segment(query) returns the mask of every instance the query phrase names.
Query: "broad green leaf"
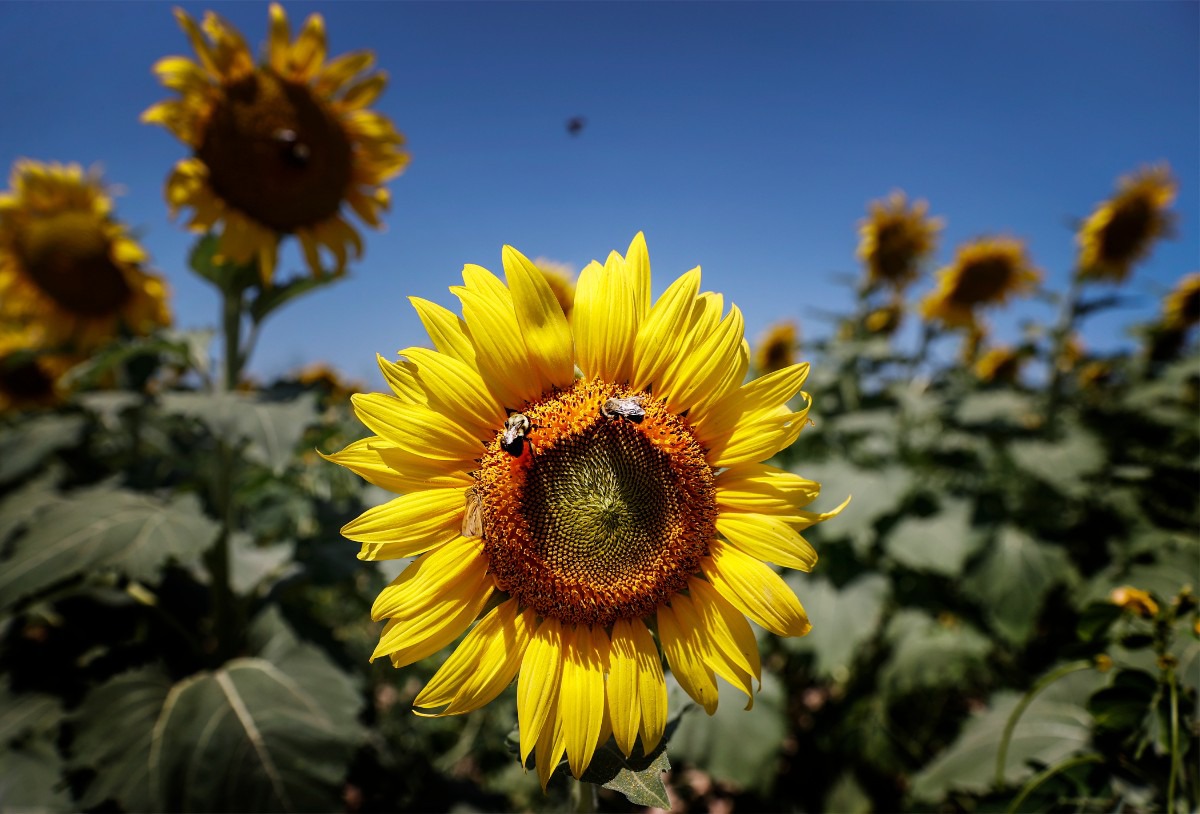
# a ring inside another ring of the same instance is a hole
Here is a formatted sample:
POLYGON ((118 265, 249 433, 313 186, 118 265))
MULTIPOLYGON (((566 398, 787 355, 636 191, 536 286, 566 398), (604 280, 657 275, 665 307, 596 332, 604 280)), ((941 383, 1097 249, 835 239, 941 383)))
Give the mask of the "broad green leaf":
POLYGON ((1062 439, 1056 441, 1022 440, 1012 442, 1008 450, 1018 467, 1066 495, 1079 497, 1085 494, 1089 488, 1085 478, 1103 468, 1106 459, 1103 447, 1095 436, 1073 424, 1062 439))
POLYGON ((837 814, 870 814, 872 810, 872 802, 851 772, 847 771, 841 775, 831 788, 825 799, 824 810, 830 812, 837 812, 837 814))
POLYGON ((991 390, 972 393, 966 396, 958 406, 956 418, 959 423, 965 425, 996 425, 1007 428, 1016 429, 1024 426, 1023 419, 1027 416, 1039 414, 1037 404, 1030 395, 1011 390, 991 390))
POLYGON ((813 628, 805 637, 782 639, 782 645, 792 652, 813 653, 815 673, 842 684, 850 678, 850 669, 861 649, 875 634, 879 626, 884 605, 890 593, 890 582, 880 574, 865 574, 838 589, 827 580, 789 572, 784 578, 801 599, 813 628))
POLYGON ((0 429, 0 484, 26 474, 43 462, 50 454, 58 450, 76 445, 79 441, 85 420, 80 415, 60 415, 50 414, 26 419, 0 429))
POLYGON ((595 752, 592 762, 584 773, 581 782, 591 783, 620 793, 630 802, 637 805, 670 809, 670 802, 662 774, 672 769, 667 754, 667 746, 679 724, 679 712, 673 720, 669 722, 660 742, 649 755, 644 755, 640 738, 628 758, 619 750, 611 738, 595 752))
POLYGON ((1073 568, 1063 549, 1039 543, 1015 528, 1005 526, 998 534, 985 553, 983 558, 963 583, 964 589, 976 598, 991 626, 1007 641, 1020 644, 1028 640, 1040 613, 1044 596, 1055 585, 1074 576, 1073 568))
POLYGON ((217 524, 205 515, 196 496, 188 493, 164 501, 144 494, 102 486, 72 494, 50 511, 43 511, 29 522, 27 530, 11 544, 9 556, 0 565, 0 608, 7 608, 21 599, 74 576, 99 569, 112 568, 135 580, 156 581, 161 566, 171 559, 187 564, 208 549, 218 532, 217 524))
MULTIPOLYGON (((1004 772, 1005 783, 1012 786, 1030 777, 1038 765, 1053 765, 1086 749, 1090 739, 1091 716, 1085 707, 1088 697, 1106 682, 1107 677, 1092 670, 1068 675, 1043 690, 1027 707, 1013 731, 1004 772)), ((1020 693, 1006 689, 990 698, 988 708, 969 719, 954 743, 912 778, 911 793, 916 800, 933 801, 942 799, 952 790, 982 794, 990 789, 994 780, 999 746, 1008 719, 1021 697, 1020 693)))
POLYGON ((1158 685, 1155 675, 1139 670, 1117 670, 1110 685, 1099 690, 1090 697, 1086 706, 1093 716, 1097 728, 1130 733, 1140 726, 1150 713, 1158 685))
POLYGON ((18 749, 0 749, 0 812, 53 812, 78 810, 67 792, 62 772, 62 760, 50 738, 44 735, 24 742, 18 749))
MULTIPOLYGON (((786 694, 782 683, 773 675, 764 671, 761 690, 757 693, 753 709, 745 710, 745 697, 722 679, 717 679, 720 703, 715 714, 711 717, 698 710, 683 718, 670 746, 672 754, 701 768, 715 779, 765 796, 769 794, 777 774, 776 764, 787 732, 786 694)), ((668 681, 668 686, 677 685, 673 676, 668 681)))
POLYGON ((245 454, 248 459, 264 465, 279 473, 295 460, 296 447, 306 428, 316 421, 314 393, 304 393, 289 401, 269 401, 253 394, 221 392, 217 393, 168 393, 161 398, 163 410, 196 418, 207 426, 214 436, 228 441, 243 440, 247 443, 245 454))
POLYGON ((261 323, 269 315, 289 302, 306 294, 342 280, 343 276, 322 273, 318 275, 304 275, 295 277, 283 283, 277 283, 265 289, 260 289, 257 295, 250 303, 249 312, 254 322, 261 323))
POLYGON ((941 511, 929 517, 906 517, 891 530, 884 543, 885 550, 892 560, 909 568, 954 577, 960 575, 969 557, 978 550, 983 541, 980 534, 973 530, 970 523, 971 505, 964 500, 950 499, 944 502, 941 511))
POLYGON ((300 568, 293 560, 295 545, 290 541, 264 546, 256 546, 251 536, 241 533, 236 533, 232 536, 230 550, 230 585, 237 594, 247 595, 257 592, 300 568))
POLYGON ((942 622, 917 609, 902 609, 895 614, 887 625, 885 636, 892 647, 892 653, 880 670, 879 679, 881 688, 891 696, 903 695, 916 691, 958 685, 982 669, 985 658, 991 648, 991 642, 974 628, 961 620, 942 622))
POLYGON ((1078 600, 1080 604, 1094 601, 1107 603, 1114 588, 1129 586, 1152 593, 1161 601, 1169 601, 1187 587, 1196 593, 1200 587, 1200 540, 1193 534, 1180 534, 1156 537, 1157 544, 1152 551, 1153 560, 1137 562, 1123 567, 1117 564, 1103 570, 1090 580, 1080 593, 1078 600))
POLYGON ((798 463, 792 470, 798 474, 821 484, 821 493, 827 499, 836 499, 838 503, 847 495, 853 495, 852 503, 832 522, 815 527, 809 534, 829 540, 847 536, 851 539, 855 552, 861 555, 868 551, 875 540, 874 523, 881 517, 895 510, 910 489, 911 477, 909 470, 895 465, 872 470, 858 468, 843 462, 830 462, 798 463))
POLYGON ((74 728, 71 769, 91 768, 95 773, 79 801, 80 808, 96 809, 107 801, 115 801, 126 811, 149 811, 157 808, 157 802, 150 794, 149 758, 155 725, 171 687, 171 681, 156 667, 147 667, 118 676, 92 690, 71 716, 74 728))
POLYGON ((63 499, 55 487, 58 480, 58 472, 47 472, 40 476, 29 480, 21 486, 0 500, 0 551, 4 551, 3 545, 10 536, 23 527, 42 510, 59 502, 63 499))
POLYGON ((62 706, 59 700, 49 695, 38 693, 27 693, 15 694, 0 684, 0 750, 32 733, 39 734, 55 733, 63 716, 62 706))

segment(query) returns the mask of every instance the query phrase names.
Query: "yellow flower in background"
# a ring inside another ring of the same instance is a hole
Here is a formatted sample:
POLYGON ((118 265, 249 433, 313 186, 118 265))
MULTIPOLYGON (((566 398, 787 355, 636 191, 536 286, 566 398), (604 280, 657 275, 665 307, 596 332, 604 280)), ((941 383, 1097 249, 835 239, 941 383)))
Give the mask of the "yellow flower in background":
POLYGON ((345 379, 336 368, 325 362, 314 362, 300 369, 295 375, 295 380, 301 385, 320 389, 329 397, 330 401, 339 400, 343 401, 351 395, 364 389, 364 385, 359 381, 345 379))
POLYGON ((541 272, 565 315, 570 318, 575 296, 576 282, 576 276, 574 270, 568 265, 543 257, 538 257, 532 261, 535 267, 541 272))
POLYGON ((1018 350, 1010 347, 996 347, 988 350, 982 354, 974 364, 974 372, 979 379, 985 382, 1005 382, 1012 383, 1016 381, 1026 356, 1018 350))
POLYGON ((293 43, 284 9, 272 3, 265 64, 255 66, 250 49, 237 29, 210 11, 200 27, 181 9, 174 12, 197 54, 197 61, 175 56, 162 59, 153 67, 163 84, 180 97, 159 103, 142 113, 142 122, 163 125, 192 149, 193 155, 177 163, 166 183, 166 197, 173 214, 186 207, 193 210, 188 226, 201 233, 221 226, 220 255, 238 264, 257 260, 264 284, 272 280, 280 238, 294 233, 314 276, 321 273, 321 247, 333 254, 335 275, 343 273, 349 252, 361 257, 362 240, 341 211, 345 203, 369 226, 378 227, 390 197, 382 184, 402 170, 410 158, 401 148, 404 140, 387 118, 368 109, 385 87, 385 75, 370 71, 374 56, 362 50, 327 61, 325 26, 320 14, 311 14, 293 43))
POLYGON ((1056 361, 1057 368, 1064 373, 1075 369, 1084 358, 1087 353, 1080 334, 1076 332, 1066 338, 1060 355, 1056 361))
POLYGON ((15 411, 56 405, 62 401, 65 393, 62 383, 63 374, 81 359, 46 350, 42 332, 38 326, 21 326, 13 321, 0 324, 0 415, 15 411))
POLYGON ((10 189, 0 195, 0 315, 6 319, 37 323, 45 335, 44 344, 85 353, 115 337, 122 329, 140 335, 171 322, 163 279, 140 270, 148 256, 124 225, 112 216, 113 203, 96 170, 85 173, 78 164, 45 164, 30 160, 18 160, 11 171, 10 189))
POLYGON ((661 651, 686 692, 711 714, 717 708, 717 674, 752 698, 761 662, 747 617, 780 636, 802 636, 811 628, 801 603, 768 563, 809 571, 817 555, 799 532, 840 512, 818 514, 801 509, 819 494, 818 483, 760 463, 797 440, 809 408, 790 410, 809 369, 798 363, 743 385, 750 359, 740 310, 712 292, 700 293, 700 268, 680 276, 652 306, 650 268, 644 237, 638 233, 624 258, 615 252, 581 270, 570 323, 538 268, 510 246, 502 251, 507 285, 483 267, 466 265, 462 285, 450 288, 462 303, 463 317, 423 299, 411 299, 437 350, 405 348, 398 363, 379 360, 395 395, 365 394, 353 397, 355 412, 374 434, 328 457, 378 486, 404 495, 368 511, 342 529, 366 560, 420 556, 375 600, 373 617, 387 622, 374 654, 402 667, 436 653, 465 632, 466 636, 413 702, 423 715, 460 714, 483 707, 516 678, 521 762, 534 752, 543 788, 564 754, 577 778, 610 735, 627 755, 639 737, 648 753, 660 742, 668 715, 661 651))
POLYGON ((1041 272, 1030 264, 1023 241, 1007 236, 975 240, 960 247, 953 264, 940 271, 937 287, 921 302, 921 313, 926 320, 940 322, 947 327, 967 327, 976 322, 977 308, 1004 304, 1010 296, 1029 293, 1041 281, 1041 272))
POLYGON ((1184 331, 1200 323, 1200 271, 1185 276, 1176 287, 1164 300, 1163 308, 1164 314, 1163 323, 1166 328, 1178 331, 1184 331))
POLYGON ((753 369, 760 375, 771 373, 788 367, 795 363, 795 351, 797 350, 799 333, 797 325, 792 321, 783 321, 770 325, 760 338, 755 348, 753 369))
POLYGON ((903 320, 904 314, 904 304, 899 300, 875 309, 868 313, 864 321, 867 332, 889 336, 896 332, 903 320))
POLYGON ((1151 618, 1157 615, 1159 608, 1157 603, 1148 592, 1130 586, 1123 586, 1113 590, 1110 596, 1110 602, 1135 615, 1145 618, 1151 618))
POLYGON ((1098 360, 1094 360, 1085 363, 1078 369, 1078 383, 1081 388, 1090 389, 1101 387, 1109 382, 1113 375, 1113 369, 1110 362, 1098 360))
POLYGON ((868 217, 860 223, 860 241, 857 254, 860 260, 866 264, 869 285, 887 284, 897 289, 902 289, 917 280, 922 262, 935 251, 937 234, 943 226, 942 219, 927 217, 928 204, 924 201, 918 200, 909 205, 903 192, 895 191, 886 199, 870 203, 868 217))
POLYGON ((1145 168, 1120 180, 1117 193, 1109 200, 1099 205, 1083 224, 1077 236, 1080 249, 1078 261, 1079 274, 1082 278, 1120 283, 1126 279, 1135 263, 1148 255, 1155 240, 1171 233, 1174 220, 1173 214, 1167 211, 1176 197, 1177 185, 1167 165, 1145 168))

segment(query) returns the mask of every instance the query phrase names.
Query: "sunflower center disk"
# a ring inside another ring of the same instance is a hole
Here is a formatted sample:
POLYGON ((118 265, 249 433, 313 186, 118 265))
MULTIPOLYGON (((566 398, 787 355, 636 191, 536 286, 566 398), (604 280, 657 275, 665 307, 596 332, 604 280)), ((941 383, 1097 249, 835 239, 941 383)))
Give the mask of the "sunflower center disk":
POLYGON ((67 311, 87 317, 108 315, 116 312, 125 304, 132 292, 122 272, 111 257, 111 242, 94 214, 80 212, 65 212, 50 217, 33 220, 20 248, 30 278, 40 290, 67 311))
POLYGON ((209 169, 209 181, 216 194, 242 212, 278 232, 287 233, 325 221, 336 214, 352 179, 352 155, 349 141, 339 121, 303 85, 287 82, 268 72, 258 71, 226 87, 222 100, 216 104, 206 124, 197 154, 209 169))
POLYGON ((954 299, 962 303, 973 304, 992 302, 1013 286, 1014 270, 1009 258, 985 258, 974 263, 965 269, 954 293, 954 299))
POLYGON ((644 395, 645 416, 636 424, 623 417, 604 417, 599 410, 607 398, 635 395, 620 387, 584 382, 525 410, 532 423, 525 451, 516 459, 493 444, 482 462, 485 550, 499 587, 542 615, 567 622, 606 625, 618 619, 646 616, 684 587, 708 549, 716 517, 712 471, 685 421, 644 395))

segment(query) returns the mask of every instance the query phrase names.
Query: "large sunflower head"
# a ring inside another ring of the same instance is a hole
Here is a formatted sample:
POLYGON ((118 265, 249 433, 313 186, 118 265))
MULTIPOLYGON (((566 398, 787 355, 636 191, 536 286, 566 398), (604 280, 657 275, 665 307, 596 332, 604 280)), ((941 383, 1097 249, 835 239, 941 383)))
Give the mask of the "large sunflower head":
POLYGON ((348 249, 361 256, 361 238, 344 216, 343 203, 369 225, 377 228, 390 200, 383 183, 400 172, 408 161, 401 136, 387 118, 368 109, 385 87, 385 75, 370 71, 374 56, 365 50, 327 60, 324 22, 320 14, 311 14, 293 42, 286 14, 278 4, 272 4, 265 62, 257 66, 241 33, 211 11, 198 26, 182 9, 175 12, 198 58, 166 57, 153 67, 164 85, 180 97, 156 104, 143 113, 142 122, 164 125, 193 151, 191 156, 178 162, 168 179, 165 194, 173 213, 184 207, 193 210, 188 227, 201 232, 220 226, 220 255, 238 264, 257 260, 265 284, 271 280, 281 237, 296 234, 312 273, 321 273, 321 247, 333 254, 335 274, 344 272, 348 249))
POLYGON ((1028 293, 1041 281, 1041 272, 1030 264, 1023 241, 1014 238, 997 237, 977 240, 960 247, 953 263, 940 271, 937 287, 921 303, 922 314, 926 320, 940 322, 948 327, 967 327, 975 323, 977 308, 1003 304, 1011 295, 1028 293))
POLYGON ((1162 324, 1170 330, 1184 331, 1200 323, 1200 271, 1185 276, 1176 287, 1165 298, 1163 304, 1164 315, 1162 324))
POLYGON ((887 284, 896 289, 903 289, 918 278, 922 262, 935 251, 937 235, 943 225, 942 219, 927 216, 928 204, 921 199, 909 204, 903 192, 895 191, 885 200, 874 201, 870 204, 868 217, 860 223, 858 257, 866 266, 869 286, 887 284))
POLYGON ((1127 278, 1133 265, 1148 254, 1155 240, 1171 233, 1175 216, 1168 210, 1175 198, 1177 185, 1167 166, 1157 166, 1143 169, 1120 180, 1117 193, 1109 200, 1099 205, 1083 224, 1077 236, 1080 249, 1078 261, 1079 274, 1085 278, 1119 283, 1127 278))
POLYGON ((0 312, 6 319, 39 323, 48 343, 86 352, 114 337, 121 329, 140 335, 171 322, 163 280, 140 269, 148 257, 139 244, 112 214, 113 203, 96 170, 85 173, 79 165, 18 160, 11 171, 10 189, 0 195, 0 312))
POLYGON ((366 560, 419 556, 375 601, 373 616, 387 622, 375 653, 401 667, 435 653, 466 632, 466 636, 413 702, 423 715, 459 714, 482 707, 516 679, 522 762, 534 751, 543 786, 564 754, 578 778, 609 734, 627 755, 639 737, 648 753, 660 741, 668 715, 661 651, 684 689, 711 714, 716 709, 718 674, 752 698, 761 663, 748 617, 778 636, 802 636, 810 626, 800 602, 767 562, 808 571, 817 557, 800 532, 840 511, 818 514, 801 509, 818 495, 819 484, 761 462, 793 443, 805 424, 809 398, 800 391, 809 366, 797 363, 744 384, 750 361, 740 310, 712 292, 701 293, 698 267, 676 279, 653 305, 646 243, 639 233, 624 257, 613 251, 603 265, 593 261, 580 274, 570 323, 538 268, 509 246, 502 253, 507 285, 485 268, 468 264, 454 293, 462 303, 462 317, 423 299, 412 300, 436 350, 403 349, 399 363, 380 361, 393 393, 354 396, 353 408, 374 434, 328 457, 402 497, 368 511, 342 529, 366 560))
POLYGON ((788 320, 775 323, 769 326, 760 338, 754 350, 754 370, 760 374, 768 374, 785 368, 795 363, 795 353, 798 347, 799 331, 795 321, 788 320))

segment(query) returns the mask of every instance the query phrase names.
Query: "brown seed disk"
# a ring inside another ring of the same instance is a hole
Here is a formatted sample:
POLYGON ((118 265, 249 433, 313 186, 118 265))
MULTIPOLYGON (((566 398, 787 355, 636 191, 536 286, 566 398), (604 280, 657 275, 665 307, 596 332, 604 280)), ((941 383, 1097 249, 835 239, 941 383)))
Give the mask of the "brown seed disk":
POLYGON ((29 278, 47 296, 68 312, 85 317, 107 316, 116 313, 125 305, 132 293, 123 273, 112 259, 112 240, 95 214, 84 212, 65 212, 31 221, 21 238, 18 250, 29 278))
POLYGON ((493 442, 482 460, 479 485, 484 505, 485 552, 498 586, 541 615, 572 623, 607 625, 620 618, 646 617, 687 585, 715 532, 716 505, 713 473, 687 423, 650 396, 625 387, 593 381, 576 383, 570 390, 555 393, 522 410, 532 423, 524 453, 514 458, 493 442), (607 399, 641 396, 645 415, 640 423, 602 416, 600 408, 607 399))

